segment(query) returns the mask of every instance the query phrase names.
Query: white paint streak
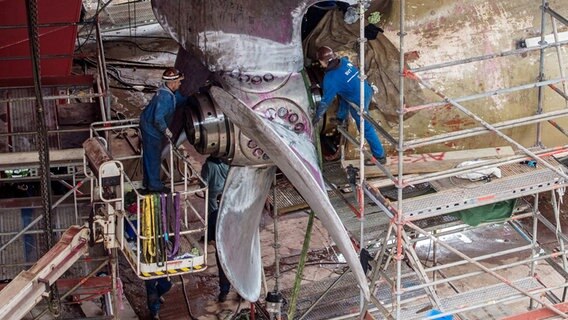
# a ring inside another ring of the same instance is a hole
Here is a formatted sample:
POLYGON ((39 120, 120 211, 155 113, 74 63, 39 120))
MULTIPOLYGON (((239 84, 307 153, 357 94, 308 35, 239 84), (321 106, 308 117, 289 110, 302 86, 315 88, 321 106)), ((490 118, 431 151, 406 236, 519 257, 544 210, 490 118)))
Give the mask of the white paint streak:
POLYGON ((198 45, 201 51, 206 53, 207 56, 213 57, 214 61, 209 61, 219 70, 238 70, 242 72, 255 71, 262 71, 271 72, 275 70, 285 72, 296 72, 302 69, 303 63, 302 59, 298 59, 303 55, 301 46, 292 44, 283 44, 273 41, 249 35, 224 33, 220 31, 207 31, 199 34, 199 41, 198 45))

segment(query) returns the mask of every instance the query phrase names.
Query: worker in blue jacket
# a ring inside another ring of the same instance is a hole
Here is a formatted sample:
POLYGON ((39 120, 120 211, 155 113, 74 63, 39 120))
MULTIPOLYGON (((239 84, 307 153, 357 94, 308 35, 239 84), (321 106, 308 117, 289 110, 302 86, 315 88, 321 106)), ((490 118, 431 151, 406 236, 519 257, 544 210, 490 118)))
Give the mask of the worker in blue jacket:
MULTIPOLYGON (((317 50, 317 58, 322 66, 325 70, 325 74, 323 80, 323 96, 321 100, 317 105, 315 114, 312 120, 314 126, 319 122, 335 97, 339 95, 339 107, 336 115, 337 119, 341 124, 347 117, 349 112, 355 121, 358 129, 360 125, 360 117, 355 109, 348 104, 359 106, 360 102, 360 87, 359 70, 345 57, 338 59, 330 47, 322 46, 317 50)), ((373 156, 380 164, 386 164, 385 152, 376 132, 369 121, 365 120, 364 134, 373 156)), ((374 91, 366 79, 364 82, 364 110, 367 112, 374 91)), ((365 162, 366 166, 374 163, 370 160, 365 162)))
POLYGON ((168 192, 160 178, 161 156, 163 145, 162 141, 166 138, 170 141, 174 136, 167 126, 171 123, 176 106, 184 103, 187 99, 181 95, 178 91, 184 78, 183 74, 174 68, 167 68, 162 75, 162 79, 164 83, 158 90, 150 102, 145 108, 141 114, 140 119, 140 127, 142 135, 143 149, 143 171, 144 175, 143 182, 144 187, 149 192, 168 192))
MULTIPOLYGON (((218 214, 219 204, 230 167, 224 160, 216 156, 210 155, 202 167, 201 176, 207 183, 209 192, 208 197, 208 241, 215 240, 216 229, 216 225, 218 214)), ((216 261, 218 269, 219 283, 220 292, 218 298, 218 302, 225 302, 231 287, 231 285, 221 265, 219 258, 219 254, 216 250, 216 261)))
POLYGON ((225 182, 227 178, 230 166, 224 159, 211 155, 206 159, 206 160, 202 167, 201 172, 201 176, 207 184, 209 193, 208 196, 208 211, 210 214, 214 211, 218 209, 218 196, 222 194, 224 188, 225 182))

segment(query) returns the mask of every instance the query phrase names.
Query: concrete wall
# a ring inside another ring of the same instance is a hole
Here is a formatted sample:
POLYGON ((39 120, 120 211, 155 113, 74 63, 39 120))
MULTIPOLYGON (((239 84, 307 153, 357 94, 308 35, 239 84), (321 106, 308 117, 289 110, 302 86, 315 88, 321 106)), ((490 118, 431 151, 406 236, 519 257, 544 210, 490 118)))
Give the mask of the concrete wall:
MULTIPOLYGON (((416 51, 406 58, 412 68, 506 51, 515 49, 520 40, 540 35, 541 13, 539 0, 441 0, 435 1, 406 1, 406 23, 405 52, 416 51)), ((539 74, 539 51, 534 51, 520 56, 503 57, 418 73, 447 96, 454 98, 535 82, 539 74)), ((531 115, 537 111, 538 89, 534 88, 513 93, 489 97, 462 104, 488 122, 493 123, 531 115)), ((444 106, 429 110, 422 110, 405 122, 406 139, 429 136, 476 126, 476 122, 451 106, 444 106)), ((426 150, 457 150, 481 147, 505 145, 505 141, 492 133, 463 140, 430 147, 426 150)), ((385 20, 385 35, 398 47, 399 41, 399 1, 394 1, 391 14, 385 20)), ((504 132, 527 147, 535 144, 536 125, 513 128, 504 132)), ((561 77, 557 49, 551 48, 545 51, 545 79, 552 79, 561 77)), ((543 130, 542 141, 547 146, 568 144, 568 138, 546 122, 542 126, 543 130)), ((567 107, 566 101, 550 88, 544 86, 544 112, 567 107)), ((564 0, 549 1, 550 7, 568 18, 568 1, 564 0)), ((564 63, 564 73, 568 75, 568 45, 559 50, 564 63)), ((552 33, 551 16, 546 14, 545 34, 552 33)), ((425 89, 429 102, 440 101, 439 97, 425 89)), ((568 27, 557 21, 559 32, 568 31, 568 27)), ((568 119, 558 119, 559 125, 568 128, 568 119)), ((563 84, 557 84, 561 89, 563 84)))

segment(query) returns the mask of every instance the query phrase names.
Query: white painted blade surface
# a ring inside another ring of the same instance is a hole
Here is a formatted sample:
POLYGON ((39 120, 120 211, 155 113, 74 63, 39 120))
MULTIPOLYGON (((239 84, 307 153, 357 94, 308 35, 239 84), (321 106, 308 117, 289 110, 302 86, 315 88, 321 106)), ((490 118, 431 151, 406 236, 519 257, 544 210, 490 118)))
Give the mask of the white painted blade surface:
POLYGON ((231 167, 226 181, 217 219, 216 241, 219 259, 227 277, 237 292, 245 299, 252 302, 257 301, 260 295, 262 266, 260 248, 259 227, 264 205, 271 187, 276 169, 276 166, 264 167, 248 167, 231 167))
POLYGON ((239 100, 222 89, 217 87, 212 87, 210 91, 212 97, 224 113, 249 137, 254 137, 255 140, 270 157, 296 188, 317 215, 344 256, 364 293, 367 300, 370 296, 368 284, 356 252, 342 223, 330 202, 324 185, 320 169, 317 163, 316 150, 308 134, 297 134, 280 125, 271 122, 262 118, 239 100))

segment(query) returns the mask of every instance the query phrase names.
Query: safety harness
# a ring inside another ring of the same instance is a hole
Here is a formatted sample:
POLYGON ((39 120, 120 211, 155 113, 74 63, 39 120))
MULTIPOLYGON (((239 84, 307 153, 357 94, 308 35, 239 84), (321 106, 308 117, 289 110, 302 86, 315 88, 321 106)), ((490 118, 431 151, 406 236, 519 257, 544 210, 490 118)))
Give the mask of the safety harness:
POLYGON ((170 252, 168 256, 168 259, 173 259, 174 256, 178 253, 180 245, 179 236, 180 238, 181 226, 181 219, 180 198, 181 194, 177 193, 173 196, 174 200, 173 203, 175 211, 174 223, 174 238, 171 251, 170 252))
POLYGON ((181 225, 180 194, 176 193, 171 195, 163 194, 153 194, 145 196, 143 203, 142 234, 144 236, 143 243, 143 255, 145 263, 156 263, 159 267, 164 266, 168 259, 173 259, 178 252, 180 247, 180 239, 181 225), (175 211, 174 222, 174 234, 173 241, 170 242, 168 218, 175 211))
POLYGON ((177 253, 179 249, 179 237, 181 229, 180 217, 179 198, 180 197, 179 193, 176 193, 172 195, 161 194, 161 208, 163 227, 163 232, 165 243, 168 244, 168 259, 172 259, 177 253), (175 210, 174 223, 174 235, 173 242, 170 241, 169 236, 169 231, 168 216, 172 214, 175 210))
POLYGON ((153 201, 154 197, 151 195, 147 195, 149 196, 145 196, 144 200, 142 226, 143 224, 143 230, 142 234, 145 238, 143 240, 143 255, 146 262, 150 263, 155 261, 156 251, 156 245, 154 241, 154 215, 153 210, 154 206, 153 201))
POLYGON ((155 223, 154 222, 155 231, 154 235, 156 246, 156 262, 159 267, 163 266, 165 261, 165 257, 164 250, 165 247, 163 234, 162 229, 162 220, 160 214, 160 209, 161 205, 159 195, 154 193, 152 196, 154 199, 154 207, 153 216, 155 223))

